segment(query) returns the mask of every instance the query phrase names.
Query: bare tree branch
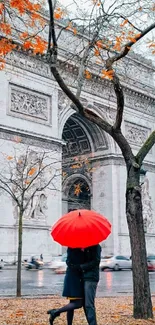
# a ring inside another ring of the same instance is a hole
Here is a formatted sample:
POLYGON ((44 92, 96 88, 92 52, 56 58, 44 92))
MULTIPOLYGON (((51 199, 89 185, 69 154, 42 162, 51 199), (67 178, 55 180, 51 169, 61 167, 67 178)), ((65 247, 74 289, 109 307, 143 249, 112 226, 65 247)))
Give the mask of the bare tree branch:
POLYGON ((92 47, 94 47, 94 45, 96 41, 96 39, 98 35, 98 33, 95 33, 92 38, 92 39, 88 44, 85 49, 84 52, 81 62, 78 75, 77 82, 78 83, 77 88, 76 96, 79 100, 81 92, 84 81, 84 73, 86 62, 88 58, 89 53, 92 47))
POLYGON ((1 184, 2 182, 3 186, 0 184, 0 188, 1 188, 7 192, 13 199, 19 206, 19 202, 17 198, 12 190, 9 186, 8 183, 8 179, 6 182, 1 179, 3 178, 0 178, 0 182, 1 184))
POLYGON ((136 156, 136 159, 139 165, 141 166, 142 163, 144 159, 155 143, 155 131, 153 131, 143 145, 139 151, 136 156))
POLYGON ((114 75, 114 76, 112 81, 114 86, 114 90, 117 98, 117 110, 115 122, 113 126, 113 129, 119 129, 121 128, 122 118, 123 120, 124 103, 124 96, 121 84, 120 83, 119 78, 116 74, 115 72, 114 75))
POLYGON ((119 60, 127 55, 131 48, 135 43, 136 40, 136 42, 142 38, 148 33, 155 28, 155 23, 153 23, 142 32, 137 35, 138 36, 133 37, 134 39, 134 41, 131 41, 129 42, 125 45, 124 46, 122 51, 118 54, 116 54, 108 59, 106 63, 107 69, 111 67, 113 63, 119 60))
POLYGON ((49 30, 48 47, 48 51, 51 51, 52 50, 53 63, 56 63, 57 59, 57 42, 55 30, 54 17, 54 12, 52 0, 48 0, 49 10, 50 15, 49 30), (52 47, 51 46, 51 41, 53 42, 52 47))

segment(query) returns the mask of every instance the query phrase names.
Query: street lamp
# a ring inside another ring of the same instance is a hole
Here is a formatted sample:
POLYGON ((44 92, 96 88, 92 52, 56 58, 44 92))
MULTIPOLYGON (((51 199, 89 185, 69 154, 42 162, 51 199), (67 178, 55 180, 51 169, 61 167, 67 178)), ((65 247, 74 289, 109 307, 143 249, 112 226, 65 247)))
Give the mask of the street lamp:
POLYGON ((147 172, 147 170, 145 170, 143 166, 141 166, 140 173, 140 185, 142 186, 144 183, 145 176, 147 172))

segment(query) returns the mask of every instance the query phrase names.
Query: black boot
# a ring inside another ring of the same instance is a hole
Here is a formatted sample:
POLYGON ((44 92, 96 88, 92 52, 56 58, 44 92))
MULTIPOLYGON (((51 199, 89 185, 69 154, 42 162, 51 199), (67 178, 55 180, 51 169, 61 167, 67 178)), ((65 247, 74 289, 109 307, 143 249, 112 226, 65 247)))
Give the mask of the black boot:
POLYGON ((54 319, 60 315, 60 313, 58 309, 51 309, 53 310, 49 310, 48 309, 47 314, 50 314, 50 318, 49 319, 50 325, 54 325, 53 324, 54 319))

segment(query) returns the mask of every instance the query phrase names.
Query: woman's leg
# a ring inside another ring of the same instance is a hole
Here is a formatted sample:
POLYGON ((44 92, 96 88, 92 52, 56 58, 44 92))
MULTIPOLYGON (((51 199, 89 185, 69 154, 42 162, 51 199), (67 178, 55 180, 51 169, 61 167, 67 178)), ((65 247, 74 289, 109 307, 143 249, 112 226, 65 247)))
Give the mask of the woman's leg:
POLYGON ((67 325, 72 325, 73 321, 74 314, 74 310, 70 310, 68 311, 67 312, 67 325))
MULTIPOLYGON (((50 318, 50 324, 52 325, 55 318, 59 316, 61 313, 66 312, 68 313, 69 312, 69 321, 72 321, 73 319, 73 317, 74 313, 70 313, 71 312, 75 310, 73 309, 78 309, 82 307, 83 305, 83 299, 76 299, 74 300, 70 300, 70 303, 61 308, 57 309, 53 309, 48 311, 47 313, 51 315, 50 318)), ((67 325, 72 325, 72 322, 69 324, 67 325)))
POLYGON ((83 305, 83 299, 77 299, 73 300, 70 300, 69 304, 68 304, 63 307, 57 310, 59 310, 59 313, 70 311, 72 310, 81 308, 83 305))

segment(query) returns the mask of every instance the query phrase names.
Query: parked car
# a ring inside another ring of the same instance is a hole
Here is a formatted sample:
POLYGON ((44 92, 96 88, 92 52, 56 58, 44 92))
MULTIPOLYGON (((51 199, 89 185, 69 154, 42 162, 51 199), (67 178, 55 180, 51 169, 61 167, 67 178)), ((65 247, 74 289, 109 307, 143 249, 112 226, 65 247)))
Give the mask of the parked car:
POLYGON ((147 259, 148 271, 155 271, 155 256, 154 255, 150 255, 146 257, 148 258, 147 259))
POLYGON ((101 258, 100 266, 100 270, 103 271, 106 269, 111 269, 117 271, 123 269, 132 269, 132 263, 131 258, 120 255, 109 255, 107 256, 103 256, 105 257, 101 258))
POLYGON ((51 262, 49 266, 49 268, 55 272, 56 273, 65 273, 66 271, 66 266, 67 268, 66 262, 67 254, 65 253, 61 256, 59 256, 53 257, 51 262))

